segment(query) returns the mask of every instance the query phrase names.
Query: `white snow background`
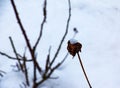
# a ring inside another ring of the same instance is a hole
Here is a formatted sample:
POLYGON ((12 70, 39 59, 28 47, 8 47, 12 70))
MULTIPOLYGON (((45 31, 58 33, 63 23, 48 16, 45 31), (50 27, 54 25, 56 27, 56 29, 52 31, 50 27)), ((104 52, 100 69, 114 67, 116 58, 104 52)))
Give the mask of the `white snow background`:
MULTIPOLYGON (((72 18, 71 16, 69 31, 66 39, 62 47, 62 49, 56 61, 56 63, 63 59, 67 52, 67 42, 73 35, 73 28, 76 27, 79 32, 75 38, 77 40, 82 43, 82 53, 80 54, 86 71, 93 88, 120 88, 120 1, 118 0, 71 0, 72 8, 72 18)), ((62 37, 65 31, 66 23, 68 16, 68 0, 48 0, 47 10, 48 14, 47 21, 44 27, 42 40, 40 42, 37 50, 38 54, 38 60, 42 65, 44 67, 46 57, 50 45, 52 46, 51 55, 52 58, 62 37)), ((24 49, 26 45, 19 27, 16 20, 10 0, 0 0, 0 51, 8 53, 10 55, 14 55, 8 36, 12 37, 18 52, 24 53, 24 49)), ((77 56, 74 59, 69 55, 67 59, 63 65, 59 69, 55 71, 54 76, 59 76, 59 78, 55 80, 47 80, 41 88, 89 88, 87 83, 85 79, 79 63, 77 56)), ((21 19, 31 43, 34 44, 39 33, 40 25, 43 19, 42 12, 43 3, 39 0, 15 0, 16 5, 21 19)), ((0 88, 20 88, 19 84, 23 81, 24 83, 24 78, 22 79, 23 76, 19 73, 13 73, 11 65, 15 65, 15 61, 9 59, 5 57, 0 55, 0 69, 8 73, 2 78, 0 78, 0 88)))

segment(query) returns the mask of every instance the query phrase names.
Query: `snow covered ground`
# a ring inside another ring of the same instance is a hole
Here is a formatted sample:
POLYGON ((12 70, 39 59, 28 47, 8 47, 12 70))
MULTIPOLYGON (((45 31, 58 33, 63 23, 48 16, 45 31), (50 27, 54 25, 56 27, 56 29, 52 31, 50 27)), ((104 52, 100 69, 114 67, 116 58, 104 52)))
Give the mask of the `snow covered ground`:
MULTIPOLYGON (((119 0, 71 0, 72 8, 72 15, 68 35, 65 41, 59 56, 57 60, 61 60, 67 52, 66 48, 67 42, 74 34, 72 30, 75 26, 79 32, 75 39, 81 42, 83 46, 82 49, 81 57, 86 71, 93 88, 120 88, 120 75, 119 77, 120 71, 120 29, 120 9, 119 0)), ((37 51, 39 53, 38 57, 40 57, 39 61, 44 63, 45 59, 40 58, 46 58, 50 44, 52 47, 51 58, 53 56, 62 37, 65 30, 66 23, 68 15, 68 4, 67 0, 48 0, 48 5, 47 9, 48 13, 47 23, 45 25, 43 33, 43 37, 40 43, 39 47, 37 51)), ((0 0, 0 50, 14 56, 8 37, 12 36, 18 52, 23 53, 24 51, 25 43, 23 39, 22 34, 17 23, 12 7, 9 0, 0 0)), ((67 60, 65 62, 62 67, 58 69, 55 73, 56 76, 59 76, 59 79, 55 80, 49 80, 45 83, 44 88, 89 88, 85 79, 78 60, 77 56, 72 60, 72 56, 68 56, 67 60)), ((15 0, 18 11, 25 28, 32 44, 34 44, 39 32, 40 24, 42 20, 42 10, 43 2, 36 0, 35 1, 31 0, 23 1, 19 0, 15 0)), ((11 74, 11 79, 9 75, 8 75, 0 81, 0 88, 19 88, 16 82, 14 86, 15 80, 21 81, 21 74, 14 75, 14 73, 10 73, 12 69, 11 65, 15 64, 14 62, 6 58, 7 57, 0 56, 0 69, 11 74), (17 77, 19 75, 20 77, 17 77)))

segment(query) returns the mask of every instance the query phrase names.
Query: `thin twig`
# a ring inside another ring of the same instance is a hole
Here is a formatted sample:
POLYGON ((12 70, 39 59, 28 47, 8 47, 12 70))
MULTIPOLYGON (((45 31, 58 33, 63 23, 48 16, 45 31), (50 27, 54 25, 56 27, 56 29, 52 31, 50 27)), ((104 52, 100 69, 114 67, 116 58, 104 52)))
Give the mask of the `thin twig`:
POLYGON ((27 63, 26 58, 27 60, 26 55, 26 51, 27 47, 25 47, 25 50, 22 57, 21 55, 20 57, 23 58, 24 62, 23 60, 23 66, 22 64, 23 68, 23 69, 26 81, 26 85, 29 86, 30 85, 29 80, 28 71, 27 67, 27 63))
POLYGON ((50 46, 48 55, 47 56, 45 67, 45 71, 43 75, 43 78, 45 78, 49 70, 51 69, 50 64, 50 58, 51 46, 50 46))
MULTIPOLYGON (((68 53, 67 53, 63 60, 53 67, 53 68, 49 65, 46 69, 44 74, 43 75, 43 79, 36 84, 39 85, 41 84, 48 79, 54 78, 50 76, 52 75, 52 73, 63 64, 63 63, 66 59, 68 55, 68 53), (47 72, 50 71, 49 73, 47 72)), ((47 58, 48 60, 49 55, 49 53, 47 58)), ((47 62, 47 61, 46 60, 46 62, 47 62)), ((58 78, 58 77, 57 76, 57 78, 58 78)))
POLYGON ((23 71, 22 65, 19 59, 17 58, 19 58, 17 54, 17 52, 12 39, 13 38, 9 37, 13 50, 15 55, 17 59, 21 70, 23 71))
POLYGON ((28 72, 26 61, 26 57, 25 56, 23 57, 24 59, 23 65, 24 67, 23 66, 24 70, 26 80, 26 84, 29 86, 30 85, 29 81, 28 72))
POLYGON ((44 24, 45 24, 47 17, 47 9, 46 11, 47 7, 47 0, 44 0, 43 15, 44 17, 42 23, 41 24, 40 33, 36 42, 33 48, 33 49, 35 52, 36 48, 38 45, 42 36, 44 24))
POLYGON ((58 63, 55 67, 51 68, 50 72, 47 74, 46 75, 42 80, 37 83, 37 85, 40 85, 41 84, 48 79, 49 79, 52 74, 61 64, 62 63, 58 63))
POLYGON ((33 88, 36 88, 36 84, 37 76, 37 71, 36 73, 37 69, 35 65, 36 64, 33 64, 34 69, 33 70, 33 88))
POLYGON ((25 30, 19 17, 19 15, 17 11, 17 9, 15 5, 14 0, 11 0, 11 3, 13 7, 15 14, 17 20, 21 30, 23 34, 25 40, 28 48, 33 61, 33 64, 35 64, 40 74, 42 70, 41 68, 36 60, 35 56, 34 55, 35 52, 34 51, 32 48, 28 38, 25 30))
POLYGON ((81 66, 86 79, 90 88, 92 88, 91 84, 90 83, 86 73, 84 67, 82 63, 82 61, 80 57, 79 52, 77 53, 80 63, 81 66))
POLYGON ((23 81, 21 85, 20 83, 20 88, 28 88, 27 87, 27 86, 23 81), (25 87, 23 87, 23 86, 24 86, 25 87))
POLYGON ((6 74, 6 72, 1 70, 0 69, 0 73, 2 73, 6 74))
POLYGON ((32 51, 32 49, 28 38, 25 30, 23 26, 20 18, 19 17, 19 13, 18 15, 17 9, 15 5, 14 0, 11 0, 11 3, 13 7, 15 14, 17 20, 21 30, 23 34, 27 45, 30 51, 32 51))
MULTIPOLYGON (((13 57, 7 54, 0 51, 0 54, 12 60, 18 60, 23 61, 23 59, 13 57)), ((27 62, 32 61, 32 59, 28 59, 30 60, 26 60, 27 62)))
MULTIPOLYGON (((67 22, 66 29, 65 33, 62 39, 56 52, 52 61, 51 60, 49 67, 48 65, 46 66, 46 70, 43 76, 45 77, 40 81, 36 84, 39 85, 45 81, 45 80, 49 79, 52 73, 60 66, 62 66, 60 65, 64 62, 68 55, 68 52, 62 61, 52 68, 51 68, 53 63, 54 63, 55 60, 57 56, 58 55, 64 40, 68 32, 69 24, 71 16, 71 4, 70 0, 68 0, 69 6, 69 14, 67 22), (49 69, 50 71, 48 74, 49 69)), ((49 55, 50 55, 49 53, 46 61, 46 63, 47 65, 49 61, 49 55)))
POLYGON ((5 75, 2 75, 7 73, 1 70, 0 71, 0 76, 3 77, 5 75))
MULTIPOLYGON (((17 58, 10 56, 7 54, 0 51, 0 54, 4 56, 9 58, 10 59, 17 60, 17 58)), ((21 60, 20 58, 19 60, 21 60)))
POLYGON ((49 79, 52 73, 60 66, 61 66, 61 65, 65 60, 68 55, 67 53, 65 57, 60 63, 59 63, 55 66, 52 68, 52 64, 53 64, 57 56, 58 55, 64 40, 68 32, 69 24, 71 16, 71 4, 70 0, 68 0, 69 6, 69 14, 67 22, 65 34, 64 34, 62 39, 55 54, 53 59, 50 63, 50 65, 49 63, 49 57, 50 59, 49 55, 51 54, 48 54, 46 62, 46 64, 49 64, 49 65, 46 65, 46 69, 44 74, 43 75, 43 79, 36 84, 38 85, 42 84, 45 80, 49 79), (50 71, 49 73, 47 72, 50 71))
POLYGON ((71 18, 71 4, 70 0, 68 0, 69 8, 69 15, 67 21, 66 30, 64 35, 61 41, 57 50, 51 63, 49 64, 52 65, 53 64, 55 60, 58 55, 62 45, 64 40, 66 37, 68 32, 70 20, 71 18))

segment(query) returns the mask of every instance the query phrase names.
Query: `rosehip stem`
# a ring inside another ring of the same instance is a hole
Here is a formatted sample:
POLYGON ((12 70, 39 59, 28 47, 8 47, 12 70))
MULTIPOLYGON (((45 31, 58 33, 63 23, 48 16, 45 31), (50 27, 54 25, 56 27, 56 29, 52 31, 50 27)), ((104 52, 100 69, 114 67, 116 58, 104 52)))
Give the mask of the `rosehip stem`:
POLYGON ((82 63, 82 61, 80 57, 79 52, 77 53, 80 63, 81 66, 85 77, 87 81, 90 88, 92 88, 91 84, 90 83, 86 73, 84 67, 82 63))

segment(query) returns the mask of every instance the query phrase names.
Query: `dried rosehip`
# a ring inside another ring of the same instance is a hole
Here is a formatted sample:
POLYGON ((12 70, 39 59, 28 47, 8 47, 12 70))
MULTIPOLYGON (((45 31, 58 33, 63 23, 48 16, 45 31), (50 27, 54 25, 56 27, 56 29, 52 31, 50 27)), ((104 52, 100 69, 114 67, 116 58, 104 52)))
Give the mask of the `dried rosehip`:
POLYGON ((78 42, 77 42, 74 40, 69 40, 68 43, 67 49, 69 53, 73 56, 77 55, 75 54, 78 53, 80 51, 81 53, 82 44, 78 42), (74 41, 74 42, 73 43, 73 41, 74 41))

